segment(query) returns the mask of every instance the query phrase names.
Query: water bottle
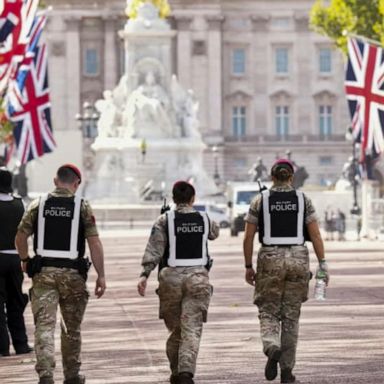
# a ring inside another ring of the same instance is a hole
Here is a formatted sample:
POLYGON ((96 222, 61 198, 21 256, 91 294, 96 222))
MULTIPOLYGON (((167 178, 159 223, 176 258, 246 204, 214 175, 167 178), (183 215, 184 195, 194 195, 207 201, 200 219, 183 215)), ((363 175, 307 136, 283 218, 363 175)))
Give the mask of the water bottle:
POLYGON ((326 294, 326 273, 320 269, 319 269, 316 274, 316 281, 315 285, 314 294, 315 299, 320 301, 325 300, 326 294))

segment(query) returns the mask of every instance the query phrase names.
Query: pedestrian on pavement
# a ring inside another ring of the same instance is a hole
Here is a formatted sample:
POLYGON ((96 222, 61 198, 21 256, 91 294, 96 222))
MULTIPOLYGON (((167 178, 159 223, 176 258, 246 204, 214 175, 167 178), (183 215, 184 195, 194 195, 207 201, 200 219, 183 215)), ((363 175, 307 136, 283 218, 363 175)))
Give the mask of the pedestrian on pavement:
POLYGON ((339 209, 337 211, 337 222, 338 240, 341 241, 345 241, 346 223, 346 217, 344 213, 344 212, 339 209))
POLYGON ((81 362, 80 358, 81 342, 80 329, 89 295, 86 285, 87 274, 89 267, 88 259, 84 257, 86 239, 89 247, 92 261, 98 275, 95 288, 95 295, 99 298, 103 295, 106 288, 104 269, 103 247, 99 238, 93 214, 89 203, 75 194, 81 182, 81 174, 78 168, 72 164, 63 164, 57 171, 54 181, 55 187, 54 191, 38 198, 31 203, 18 228, 16 239, 16 246, 23 264, 23 269, 31 277, 33 282, 30 294, 35 326, 36 369, 40 384, 54 384, 55 352, 54 341, 57 307, 60 306, 61 314, 61 347, 64 376, 64 384, 85 384, 85 377, 79 374, 81 362), (35 257, 29 259, 27 238, 33 234, 35 257))
POLYGON ((166 346, 166 351, 171 371, 170 384, 193 384, 197 358, 202 331, 203 322, 207 321, 207 313, 212 292, 208 274, 211 264, 211 260, 209 256, 207 242, 216 239, 219 235, 219 228, 218 224, 210 220, 206 213, 194 211, 193 206, 195 198, 195 190, 192 185, 184 181, 179 181, 174 184, 172 192, 175 208, 159 216, 152 229, 142 261, 143 270, 138 283, 138 291, 141 296, 145 295, 147 280, 151 272, 159 265, 159 279, 160 317, 164 322, 170 333, 166 346))
POLYGON ((28 301, 28 295, 22 293, 23 273, 21 267, 20 260, 15 247, 15 237, 19 223, 24 213, 24 206, 20 197, 12 195, 12 173, 4 167, 0 167, 0 172, 0 286, 0 357, 6 356, 10 356, 10 334, 13 346, 16 354, 24 354, 29 353, 34 350, 28 345, 28 339, 23 314, 28 301))
POLYGON ((310 199, 301 192, 293 189, 292 184, 294 169, 293 164, 287 159, 280 159, 275 162, 271 170, 273 184, 270 190, 266 190, 255 197, 250 206, 249 211, 245 219, 246 223, 244 239, 245 277, 246 282, 255 287, 254 304, 258 306, 263 350, 268 359, 265 368, 265 376, 267 380, 274 380, 278 373, 278 364, 281 370, 281 383, 297 383, 292 372, 294 367, 298 337, 300 311, 302 302, 307 300, 309 282, 310 278, 308 250, 304 242, 311 241, 319 263, 319 268, 325 272, 327 284, 329 279, 328 270, 324 257, 324 248, 314 208, 310 199), (252 259, 254 238, 257 231, 261 245, 257 259, 257 272, 253 269, 252 259))

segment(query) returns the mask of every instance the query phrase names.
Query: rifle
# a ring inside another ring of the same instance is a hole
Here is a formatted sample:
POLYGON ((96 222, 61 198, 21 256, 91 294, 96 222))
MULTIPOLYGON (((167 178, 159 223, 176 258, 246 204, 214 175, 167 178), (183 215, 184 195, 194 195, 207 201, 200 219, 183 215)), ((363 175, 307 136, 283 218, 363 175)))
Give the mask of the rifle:
POLYGON ((268 189, 265 185, 261 185, 260 179, 258 179, 257 182, 259 186, 259 192, 261 193, 263 191, 268 189))
POLYGON ((163 200, 163 206, 161 208, 161 214, 163 214, 168 211, 170 210, 170 206, 168 204, 167 206, 166 199, 165 197, 163 200))

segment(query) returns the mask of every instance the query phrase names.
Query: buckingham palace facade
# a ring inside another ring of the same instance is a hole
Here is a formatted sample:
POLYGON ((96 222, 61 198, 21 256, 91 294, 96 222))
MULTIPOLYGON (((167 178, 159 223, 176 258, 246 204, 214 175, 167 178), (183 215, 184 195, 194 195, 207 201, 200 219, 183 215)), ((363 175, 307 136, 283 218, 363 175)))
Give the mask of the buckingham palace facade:
MULTIPOLYGON (((291 151, 291 157, 299 165, 305 166, 309 174, 308 185, 330 185, 338 179, 343 165, 351 154, 351 143, 346 140, 345 134, 349 119, 344 92, 344 59, 328 39, 313 32, 309 26, 309 12, 314 2, 310 0, 169 0, 172 12, 169 22, 177 32, 173 46, 173 69, 183 87, 193 89, 199 102, 199 117, 202 135, 207 146, 205 154, 205 165, 209 173, 218 173, 221 180, 247 180, 249 170, 259 156, 268 168, 276 157, 284 157, 287 150, 291 151)), ((126 21, 124 0, 48 0, 49 20, 44 36, 48 40, 53 122, 55 131, 79 130, 75 115, 81 113, 83 102, 93 103, 102 96, 104 89, 114 89, 124 71, 124 48, 118 34, 126 21)))

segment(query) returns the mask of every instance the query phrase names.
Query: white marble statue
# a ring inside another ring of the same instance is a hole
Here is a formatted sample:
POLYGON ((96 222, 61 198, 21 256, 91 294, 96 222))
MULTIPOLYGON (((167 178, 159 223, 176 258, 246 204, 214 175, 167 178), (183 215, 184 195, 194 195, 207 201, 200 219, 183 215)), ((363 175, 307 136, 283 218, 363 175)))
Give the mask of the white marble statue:
POLYGON ((199 105, 192 90, 186 91, 180 84, 177 79, 176 75, 172 75, 171 90, 173 105, 175 111, 177 124, 181 127, 181 137, 188 137, 201 138, 201 135, 199 131, 199 121, 197 116, 199 105))
POLYGON ((149 137, 153 136, 174 137, 174 131, 172 122, 170 116, 170 100, 163 87, 159 84, 153 71, 148 71, 145 76, 145 82, 130 94, 124 109, 123 126, 128 128, 125 137, 149 137))
POLYGON ((183 126, 185 133, 186 137, 190 137, 201 138, 201 135, 199 131, 199 122, 197 116, 199 105, 195 97, 193 90, 189 89, 187 92, 187 96, 185 100, 185 113, 183 117, 183 126))
POLYGON ((156 192, 167 193, 176 179, 193 179, 200 196, 216 193, 217 189, 213 179, 205 171, 203 165, 203 152, 206 147, 199 132, 198 109, 199 105, 192 90, 186 90, 178 82, 176 76, 172 76, 172 50, 173 40, 177 35, 166 19, 167 0, 136 0, 127 2, 129 9, 129 18, 123 30, 118 33, 124 39, 125 55, 125 73, 114 90, 105 92, 103 99, 98 101, 96 105, 100 113, 99 134, 92 146, 95 154, 95 165, 93 174, 87 189, 87 196, 98 201, 133 203, 137 203, 146 198, 140 192, 150 182, 156 192))
POLYGON ((121 115, 114 101, 112 92, 108 90, 103 92, 104 99, 98 100, 95 104, 96 109, 99 111, 100 115, 98 122, 98 137, 102 138, 111 137, 117 137, 117 128, 121 123, 121 115))

